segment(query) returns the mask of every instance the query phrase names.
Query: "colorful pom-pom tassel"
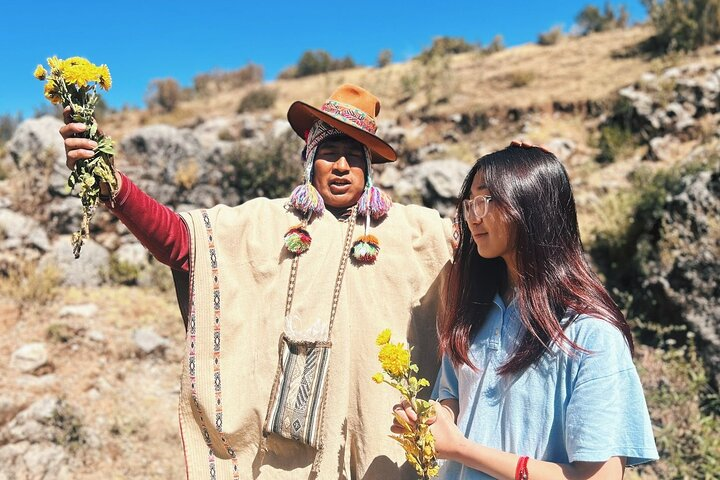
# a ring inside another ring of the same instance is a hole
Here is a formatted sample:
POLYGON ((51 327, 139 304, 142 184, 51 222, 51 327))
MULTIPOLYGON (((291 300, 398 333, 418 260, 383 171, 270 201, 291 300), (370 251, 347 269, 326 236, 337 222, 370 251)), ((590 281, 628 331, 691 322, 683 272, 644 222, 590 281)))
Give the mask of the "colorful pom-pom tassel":
POLYGON ((351 254, 356 261, 362 263, 371 264, 375 262, 380 250, 378 239, 372 235, 363 235, 356 240, 352 247, 351 254))
POLYGON ((287 249, 294 254, 300 254, 308 250, 311 244, 312 240, 310 235, 303 225, 298 225, 293 227, 285 234, 284 241, 287 249))
POLYGON ((312 212, 319 215, 323 213, 324 209, 324 201, 317 191, 314 186, 307 182, 296 187, 290 196, 289 203, 292 207, 306 214, 312 212))
POLYGON ((358 204, 358 211, 360 215, 366 215, 369 207, 370 215, 375 221, 385 216, 392 206, 392 200, 389 195, 388 195, 378 188, 374 186, 370 186, 363 194, 358 204))

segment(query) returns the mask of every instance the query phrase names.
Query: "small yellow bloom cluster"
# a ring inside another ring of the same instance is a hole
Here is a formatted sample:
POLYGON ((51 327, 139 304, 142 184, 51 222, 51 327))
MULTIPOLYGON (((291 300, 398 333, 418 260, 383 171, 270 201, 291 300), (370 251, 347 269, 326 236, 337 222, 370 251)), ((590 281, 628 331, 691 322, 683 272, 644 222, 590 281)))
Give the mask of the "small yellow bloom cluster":
POLYGON ((81 57, 73 57, 63 60, 53 56, 47 60, 50 70, 48 79, 48 73, 42 65, 38 65, 34 72, 34 76, 39 80, 47 80, 45 87, 45 97, 55 104, 62 102, 61 90, 69 85, 75 85, 75 87, 85 87, 94 82, 106 91, 110 89, 112 85, 112 80, 109 69, 105 64, 98 66, 81 57))
POLYGON ((426 421, 434 415, 434 407, 427 401, 417 398, 418 392, 424 387, 429 386, 429 382, 424 378, 417 378, 414 374, 418 373, 418 367, 411 362, 411 349, 407 349, 403 343, 390 343, 391 333, 390 329, 385 329, 377 337, 376 344, 381 347, 378 357, 383 371, 373 375, 372 380, 377 383, 387 383, 400 392, 416 412, 418 419, 417 424, 411 425, 395 412, 396 421, 404 428, 404 433, 390 436, 402 445, 408 462, 414 466, 419 477, 425 479, 437 476, 439 468, 436 458, 434 438, 426 421))
POLYGON ((103 89, 108 90, 112 82, 108 67, 104 65, 97 66, 82 57, 71 57, 61 62, 60 70, 66 82, 82 87, 92 82, 97 82, 103 89))
POLYGON ((388 343, 391 337, 391 330, 389 329, 385 329, 379 334, 376 340, 376 345, 381 346, 382 346, 388 343))
POLYGON ((404 344, 400 343, 395 344, 387 343, 382 348, 378 356, 382 367, 391 377, 397 378, 402 377, 408 372, 410 365, 410 352, 405 348, 404 344))

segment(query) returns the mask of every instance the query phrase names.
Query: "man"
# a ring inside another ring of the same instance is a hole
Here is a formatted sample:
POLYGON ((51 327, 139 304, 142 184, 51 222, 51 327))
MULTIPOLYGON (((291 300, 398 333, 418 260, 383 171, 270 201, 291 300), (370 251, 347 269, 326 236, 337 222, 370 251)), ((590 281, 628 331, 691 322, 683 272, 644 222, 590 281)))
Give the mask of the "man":
MULTIPOLYGON (((416 206, 394 205, 372 182, 372 164, 397 160, 393 148, 374 134, 380 101, 365 89, 348 84, 340 86, 319 109, 299 101, 290 106, 287 120, 304 141, 305 178, 288 199, 255 199, 236 207, 219 206, 178 215, 144 194, 126 176, 118 174, 119 191, 106 204, 157 259, 172 267, 187 333, 180 402, 180 422, 188 479, 231 478, 289 479, 316 478, 352 478, 381 479, 414 478, 414 469, 405 463, 402 449, 387 436, 388 408, 398 401, 391 388, 375 386, 370 377, 379 370, 375 337, 386 327, 415 347, 413 354, 423 376, 434 380, 438 367, 435 323, 441 271, 451 258, 450 228, 435 211, 416 206)), ((78 159, 92 157, 93 142, 73 136, 84 129, 80 124, 69 123, 62 128, 70 169, 78 159)))

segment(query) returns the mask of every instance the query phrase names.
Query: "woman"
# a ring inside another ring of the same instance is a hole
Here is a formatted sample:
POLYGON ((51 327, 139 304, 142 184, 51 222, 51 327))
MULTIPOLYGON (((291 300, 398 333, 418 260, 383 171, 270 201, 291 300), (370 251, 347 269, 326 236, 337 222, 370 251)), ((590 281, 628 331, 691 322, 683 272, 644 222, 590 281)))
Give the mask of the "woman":
MULTIPOLYGON (((658 459, 642 388, 632 361, 633 344, 628 324, 586 261, 580 238, 573 195, 567 173, 556 157, 546 149, 514 141, 509 147, 479 159, 466 178, 462 191, 460 238, 448 284, 447 306, 439 331, 443 360, 433 396, 439 400, 432 428, 439 458, 446 458, 439 477, 447 479, 622 479, 624 467, 658 459)), ((396 405, 413 422, 416 418, 409 405, 396 405)), ((396 421, 391 430, 398 433, 402 430, 396 421)))

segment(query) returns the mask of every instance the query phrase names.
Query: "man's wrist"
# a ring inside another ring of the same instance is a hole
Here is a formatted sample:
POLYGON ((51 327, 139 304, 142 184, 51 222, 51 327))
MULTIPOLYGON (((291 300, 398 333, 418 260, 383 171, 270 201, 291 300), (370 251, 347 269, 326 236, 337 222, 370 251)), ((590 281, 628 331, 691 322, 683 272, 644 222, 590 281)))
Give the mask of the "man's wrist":
POLYGON ((115 200, 119 193, 122 185, 122 176, 116 169, 115 174, 116 183, 114 191, 111 187, 107 182, 102 182, 100 185, 100 194, 98 198, 101 202, 106 203, 110 202, 112 204, 115 200))

